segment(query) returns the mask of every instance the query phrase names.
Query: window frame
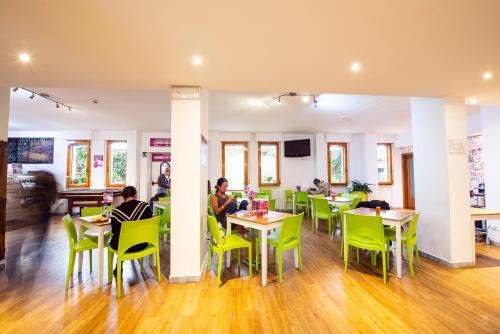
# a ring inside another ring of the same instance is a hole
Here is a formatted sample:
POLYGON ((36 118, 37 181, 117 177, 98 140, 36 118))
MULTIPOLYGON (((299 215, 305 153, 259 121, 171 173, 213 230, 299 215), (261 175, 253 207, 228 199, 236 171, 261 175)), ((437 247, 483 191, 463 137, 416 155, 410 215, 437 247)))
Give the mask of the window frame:
MULTIPOLYGON (((221 175, 225 178, 225 147, 227 146, 236 145, 240 145, 244 146, 244 186, 248 186, 249 184, 248 171, 248 142, 246 141, 222 141, 222 171, 221 175)), ((242 191, 244 189, 230 189, 235 191, 240 190, 242 191)))
POLYGON ((348 143, 346 142, 328 142, 327 145, 327 157, 328 179, 328 183, 332 186, 347 186, 349 182, 348 167, 348 143), (330 182, 331 180, 331 158, 330 147, 333 146, 342 146, 343 148, 344 173, 345 177, 345 181, 343 182, 330 182))
POLYGON ((66 181, 66 188, 89 188, 90 186, 91 168, 90 170, 91 154, 91 140, 69 140, 67 146, 67 158, 66 181), (71 179, 72 171, 72 166, 73 152, 72 147, 81 145, 86 145, 88 148, 87 164, 86 175, 87 182, 84 184, 76 184, 72 183, 71 179))
POLYGON ((258 185, 261 186, 267 186, 265 187, 271 186, 269 187, 275 186, 279 187, 281 185, 280 178, 280 142, 276 141, 259 141, 258 144, 258 185), (274 183, 270 183, 262 182, 261 173, 261 147, 262 145, 271 146, 276 146, 276 182, 274 183))
MULTIPOLYGON (((389 181, 384 181, 382 182, 378 181, 378 185, 393 185, 394 182, 393 177, 393 160, 392 156, 393 154, 392 147, 393 143, 377 143, 377 147, 380 146, 385 146, 389 149, 387 149, 388 154, 388 158, 387 160, 389 165, 388 167, 389 177, 389 181)), ((378 170, 377 172, 377 179, 378 177, 378 170)), ((377 158, 378 160, 378 155, 377 158)))
MULTIPOLYGON (((127 140, 106 140, 106 178, 105 182, 106 188, 121 188, 126 186, 126 179, 124 184, 114 184, 110 183, 111 179, 110 177, 110 173, 111 169, 110 162, 111 145, 115 143, 125 143, 128 145, 127 140)), ((128 160, 127 158, 127 162, 126 173, 128 169, 128 160)), ((127 147, 127 156, 128 154, 128 146, 127 147)))

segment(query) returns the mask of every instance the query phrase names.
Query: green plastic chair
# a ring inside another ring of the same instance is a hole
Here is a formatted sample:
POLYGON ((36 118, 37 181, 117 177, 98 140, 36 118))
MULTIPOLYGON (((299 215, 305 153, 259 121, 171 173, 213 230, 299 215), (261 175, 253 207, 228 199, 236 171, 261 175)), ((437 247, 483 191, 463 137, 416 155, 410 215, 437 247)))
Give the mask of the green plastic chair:
MULTIPOLYGON (((373 255, 376 250, 382 253, 383 273, 383 280, 385 285, 387 283, 386 272, 386 263, 387 245, 381 216, 372 216, 358 215, 350 213, 345 214, 347 220, 346 223, 347 230, 345 231, 345 235, 347 242, 347 248, 344 253, 344 270, 347 271, 349 248, 351 246, 361 249, 371 250, 373 255)), ((359 264, 359 251, 357 254, 357 260, 359 264)), ((372 265, 374 262, 372 254, 372 265)))
POLYGON ((159 283, 161 279, 159 247, 159 243, 158 239, 159 235, 160 216, 156 216, 148 219, 133 221, 128 221, 122 222, 121 226, 118 250, 115 250, 108 245, 108 279, 111 283, 112 277, 112 270, 114 253, 117 255, 117 297, 121 298, 122 274, 122 262, 128 260, 141 259, 154 254, 156 257, 156 262, 158 281, 159 283), (131 247, 142 243, 149 243, 146 249, 136 252, 126 252, 131 247))
POLYGON ((351 208, 350 204, 345 203, 347 204, 341 204, 336 207, 338 215, 340 222, 340 242, 341 240, 340 247, 340 257, 342 257, 343 253, 344 241, 343 237, 344 225, 344 212, 347 211, 351 210, 351 208))
POLYGON ((221 274, 223 262, 223 254, 227 251, 238 249, 238 272, 241 268, 240 248, 248 248, 249 270, 249 277, 252 278, 252 267, 251 263, 252 255, 252 243, 248 241, 236 234, 231 234, 222 238, 215 216, 208 216, 207 218, 210 236, 210 244, 208 258, 207 271, 210 271, 213 253, 218 254, 218 263, 217 286, 219 287, 221 283, 221 274))
POLYGON ((268 199, 272 199, 273 197, 272 190, 270 189, 259 189, 259 193, 260 193, 264 194, 268 196, 268 199))
MULTIPOLYGON (((304 213, 299 213, 301 214, 290 216, 285 218, 282 225, 280 227, 279 231, 270 233, 267 238, 268 244, 274 247, 274 255, 277 252, 279 279, 281 285, 283 281, 282 272, 282 255, 284 251, 291 250, 297 248, 297 252, 299 263, 299 271, 303 270, 301 250, 300 239, 301 224, 302 224, 304 213)), ((261 237, 256 237, 256 268, 258 271, 259 264, 261 237)))
POLYGON ((293 190, 289 189, 285 190, 284 189, 285 195, 285 210, 289 209, 288 208, 288 205, 291 205, 293 210, 293 190))
POLYGON ((305 208, 306 213, 309 218, 310 216, 310 208, 308 194, 307 192, 296 192, 295 195, 295 203, 296 211, 297 209, 302 207, 305 208))
POLYGON ((232 193, 231 191, 231 195, 232 197, 241 198, 242 196, 242 195, 240 191, 233 191, 232 193))
POLYGON ((160 219, 159 236, 162 237, 170 237, 171 227, 170 229, 171 215, 171 208, 170 204, 166 205, 165 204, 165 209, 164 209, 160 219))
POLYGON ((328 223, 328 235, 331 236, 332 234, 332 230, 334 217, 330 208, 328 200, 323 198, 316 197, 312 198, 314 211, 312 215, 313 218, 312 225, 313 232, 316 228, 317 220, 326 220, 328 223))
POLYGON ((90 239, 84 238, 78 240, 76 229, 74 225, 73 221, 70 215, 66 214, 62 219, 64 225, 68 236, 69 242, 69 262, 66 283, 66 291, 69 287, 70 278, 71 280, 73 273, 76 254, 88 250, 89 254, 90 272, 92 272, 92 249, 98 248, 98 244, 90 239))
POLYGON ((171 196, 167 195, 167 196, 158 197, 158 201, 162 202, 166 201, 170 201, 171 200, 171 196))
POLYGON ((268 199, 268 200, 270 199, 268 195, 266 194, 268 193, 257 193, 255 197, 255 198, 260 199, 268 199))
POLYGON ((341 193, 340 197, 348 198, 352 198, 354 200, 350 203, 351 209, 355 209, 361 200, 361 196, 358 194, 351 194, 343 193, 342 195, 341 193))
POLYGON ((275 211, 275 207, 276 199, 269 199, 268 210, 273 211, 275 211))
MULTIPOLYGON (((99 215, 103 212, 102 207, 85 207, 83 208, 82 208, 80 213, 81 217, 85 217, 90 216, 99 215)), ((82 225, 83 237, 84 238, 86 238, 96 242, 98 242, 98 234, 94 231, 89 231, 87 227, 83 226, 82 225)), ((104 236, 105 242, 108 242, 111 237, 112 233, 111 229, 108 231, 104 232, 104 236)), ((112 208, 110 205, 108 208, 109 212, 112 212, 112 208)))
MULTIPOLYGON (((416 232, 417 228, 418 221, 420 216, 420 212, 416 212, 413 216, 412 220, 410 222, 407 230, 402 232, 401 239, 402 244, 406 245, 407 252, 411 278, 414 278, 413 259, 413 254, 415 253, 416 262, 419 267, 420 265, 420 261, 418 249, 416 232)), ((386 236, 387 241, 396 241, 396 234, 395 230, 385 230, 386 236)), ((388 265, 390 262, 390 250, 387 254, 387 259, 388 265)))
POLYGON ((313 224, 314 226, 315 219, 315 215, 314 217, 315 212, 313 200, 315 198, 325 198, 325 195, 323 194, 315 194, 311 195, 308 195, 309 201, 310 199, 311 211, 311 219, 313 220, 313 224))
POLYGON ((207 208, 207 214, 210 215, 214 215, 211 201, 211 197, 214 195, 210 194, 208 195, 207 208))

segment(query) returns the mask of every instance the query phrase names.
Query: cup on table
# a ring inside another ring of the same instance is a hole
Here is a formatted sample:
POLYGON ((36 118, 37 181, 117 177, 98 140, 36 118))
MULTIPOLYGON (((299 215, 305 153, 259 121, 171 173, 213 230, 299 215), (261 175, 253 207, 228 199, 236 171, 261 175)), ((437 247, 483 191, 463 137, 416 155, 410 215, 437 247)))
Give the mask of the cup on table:
POLYGON ((380 216, 381 210, 380 206, 378 206, 374 209, 376 210, 376 215, 379 216, 380 216))

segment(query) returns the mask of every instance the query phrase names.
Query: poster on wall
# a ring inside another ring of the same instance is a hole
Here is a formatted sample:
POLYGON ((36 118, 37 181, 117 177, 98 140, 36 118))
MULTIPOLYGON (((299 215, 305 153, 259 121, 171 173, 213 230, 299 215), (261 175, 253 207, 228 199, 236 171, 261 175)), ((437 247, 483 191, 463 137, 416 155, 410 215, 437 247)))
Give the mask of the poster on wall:
POLYGON ((208 143, 206 139, 202 134, 201 137, 201 153, 200 151, 201 157, 201 166, 203 167, 207 167, 208 153, 208 143))
POLYGON ((54 146, 54 138, 8 138, 8 163, 10 164, 14 163, 35 164, 53 164, 54 146))
POLYGON ((13 163, 12 166, 12 170, 13 174, 22 174, 23 172, 23 167, 21 163, 13 163))
POLYGON ((170 162, 171 160, 171 153, 167 152, 165 153, 152 153, 152 162, 170 162))
POLYGON ((103 167, 103 163, 104 157, 103 155, 94 155, 94 168, 103 167))
POLYGON ((171 138, 150 138, 150 147, 171 147, 171 138))

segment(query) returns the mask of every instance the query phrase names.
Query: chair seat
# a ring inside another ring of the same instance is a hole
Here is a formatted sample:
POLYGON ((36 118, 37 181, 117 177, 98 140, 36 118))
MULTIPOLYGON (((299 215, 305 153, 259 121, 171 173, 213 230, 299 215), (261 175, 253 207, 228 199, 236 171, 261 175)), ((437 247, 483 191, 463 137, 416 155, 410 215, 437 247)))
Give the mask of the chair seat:
MULTIPOLYGON (((386 240, 393 241, 397 240, 396 239, 396 234, 395 230, 386 230, 384 231, 386 239, 386 240)), ((406 243, 407 239, 407 235, 406 232, 402 232, 401 235, 401 241, 402 243, 406 243)))
POLYGON ((317 212, 314 213, 314 217, 317 218, 327 220, 331 218, 332 216, 333 215, 329 215, 325 213, 317 211, 317 212))
POLYGON ((377 250, 385 247, 382 245, 374 239, 368 236, 356 236, 356 238, 349 238, 348 243, 356 247, 369 250, 377 250))
MULTIPOLYGON (((154 245, 150 244, 148 244, 148 246, 143 250, 135 252, 125 252, 121 257, 121 261, 125 260, 136 259, 138 258, 147 256, 156 252, 158 248, 154 245)), ((107 247, 110 252, 118 255, 118 251, 113 249, 112 247, 107 247)))
MULTIPOLYGON (((89 239, 93 241, 97 242, 98 238, 98 234, 96 231, 86 230, 83 235, 83 238, 89 239)), ((105 232, 104 231, 104 236, 105 240, 109 239, 111 237, 112 233, 112 231, 110 230, 105 232)))
POLYGON ((295 204, 297 206, 309 206, 309 203, 307 202, 302 202, 296 201, 295 204))
POLYGON ((225 240, 223 244, 219 245, 211 245, 215 248, 220 248, 224 251, 230 250, 236 248, 240 248, 249 247, 251 246, 251 242, 236 234, 230 234, 225 237, 225 240))
POLYGON ((97 242, 90 239, 79 239, 74 245, 74 250, 77 252, 79 252, 87 250, 96 249, 98 246, 97 242))

